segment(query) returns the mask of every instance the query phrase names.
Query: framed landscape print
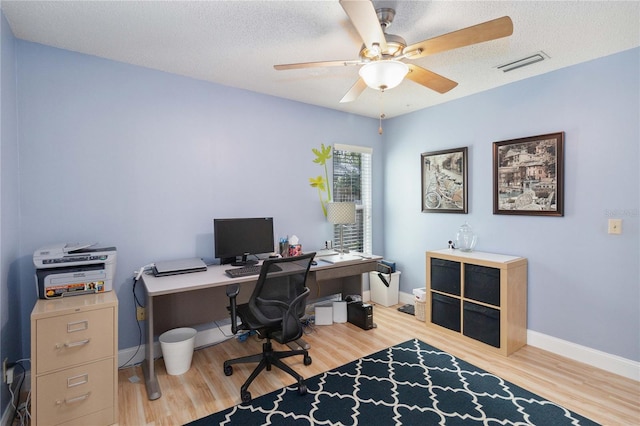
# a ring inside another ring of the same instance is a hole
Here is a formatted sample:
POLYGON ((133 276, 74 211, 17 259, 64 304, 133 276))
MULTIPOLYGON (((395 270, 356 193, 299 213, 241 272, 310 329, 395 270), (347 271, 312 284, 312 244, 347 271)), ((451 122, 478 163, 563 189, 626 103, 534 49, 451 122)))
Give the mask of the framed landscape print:
POLYGON ((421 154, 422 196, 422 212, 455 213, 468 213, 467 200, 467 147, 424 153, 421 154))
POLYGON ((503 141, 493 143, 493 188, 494 214, 560 216, 564 214, 563 196, 564 192, 564 132, 556 133, 503 141))

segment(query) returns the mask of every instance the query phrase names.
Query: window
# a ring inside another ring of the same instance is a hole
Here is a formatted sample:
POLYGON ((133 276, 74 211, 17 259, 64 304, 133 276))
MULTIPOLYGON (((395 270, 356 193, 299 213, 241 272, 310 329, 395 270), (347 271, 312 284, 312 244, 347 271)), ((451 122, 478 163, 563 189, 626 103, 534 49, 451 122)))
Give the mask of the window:
MULTIPOLYGON (((349 250, 366 253, 372 253, 371 189, 371 167, 372 148, 335 144, 333 151, 333 201, 339 202, 346 201, 352 201, 356 203, 356 223, 352 225, 346 225, 343 232, 344 244, 349 250)), ((340 235, 340 225, 334 225, 334 241, 339 241, 340 235)))

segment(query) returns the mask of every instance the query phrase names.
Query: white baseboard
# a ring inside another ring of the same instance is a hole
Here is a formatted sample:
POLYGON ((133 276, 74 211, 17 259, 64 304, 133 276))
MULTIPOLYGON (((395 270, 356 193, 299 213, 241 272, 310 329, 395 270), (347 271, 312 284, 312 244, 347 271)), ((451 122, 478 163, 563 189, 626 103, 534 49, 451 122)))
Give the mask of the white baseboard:
MULTIPOLYGON (((221 342, 233 337, 231 331, 231 324, 229 320, 218 324, 213 323, 209 328, 205 328, 197 331, 194 346, 197 348, 208 346, 221 342)), ((138 347, 134 347, 125 349, 118 351, 118 367, 122 368, 138 364, 145 360, 145 343, 138 347)), ((157 340, 154 344, 154 352, 157 356, 161 354, 161 345, 157 340)))
MULTIPOLYGON (((611 354, 580 345, 550 336, 535 331, 527 330, 527 344, 570 359, 616 374, 629 378, 633 380, 640 381, 640 363, 611 354)), ((400 292, 399 297, 400 303, 410 304, 414 303, 415 297, 411 294, 400 292)))
POLYGON ((607 353, 560 339, 530 330, 527 330, 527 344, 571 359, 616 374, 629 378, 633 380, 640 381, 640 363, 615 355, 607 353))
POLYGON ((415 296, 412 294, 405 293, 403 292, 399 292, 399 303, 406 304, 413 304, 415 301, 415 296))

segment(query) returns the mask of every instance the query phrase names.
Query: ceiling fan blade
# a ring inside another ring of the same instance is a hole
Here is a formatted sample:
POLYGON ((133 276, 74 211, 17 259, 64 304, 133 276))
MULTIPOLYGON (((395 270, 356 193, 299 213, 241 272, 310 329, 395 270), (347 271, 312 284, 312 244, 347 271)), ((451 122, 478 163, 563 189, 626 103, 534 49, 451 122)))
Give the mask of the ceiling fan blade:
POLYGON ((419 42, 408 46, 403 49, 403 53, 410 59, 418 58, 437 53, 479 43, 509 36, 513 33, 513 25, 512 20, 507 16, 499 18, 476 25, 419 42))
POLYGON ((351 102, 358 98, 359 95, 368 87, 362 78, 359 78, 356 82, 340 101, 340 103, 344 103, 351 102))
POLYGON ((338 60, 334 61, 326 61, 312 62, 300 63, 284 64, 274 65, 275 70, 283 70, 298 69, 318 67, 332 67, 343 66, 362 65, 363 62, 360 60, 345 60, 343 61, 338 60))
POLYGON ((379 44, 381 53, 387 50, 386 39, 382 30, 375 8, 370 0, 340 0, 340 4, 350 19, 363 41, 366 47, 371 50, 374 44, 379 44))
POLYGON ((447 92, 457 86, 457 82, 448 79, 438 74, 413 64, 407 64, 409 68, 409 72, 406 77, 406 78, 430 89, 442 94, 447 92))

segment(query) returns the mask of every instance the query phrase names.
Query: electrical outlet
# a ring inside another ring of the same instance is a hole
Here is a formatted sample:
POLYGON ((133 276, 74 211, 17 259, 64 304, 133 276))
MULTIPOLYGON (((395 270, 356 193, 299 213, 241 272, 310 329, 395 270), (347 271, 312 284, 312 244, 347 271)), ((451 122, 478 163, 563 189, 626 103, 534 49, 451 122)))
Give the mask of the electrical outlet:
POLYGON ((8 358, 6 358, 3 360, 2 367, 2 371, 3 383, 6 383, 7 381, 7 370, 8 358))
POLYGON ((142 321, 146 320, 146 309, 143 307, 138 306, 136 312, 136 316, 138 321, 142 321))

